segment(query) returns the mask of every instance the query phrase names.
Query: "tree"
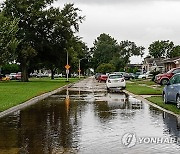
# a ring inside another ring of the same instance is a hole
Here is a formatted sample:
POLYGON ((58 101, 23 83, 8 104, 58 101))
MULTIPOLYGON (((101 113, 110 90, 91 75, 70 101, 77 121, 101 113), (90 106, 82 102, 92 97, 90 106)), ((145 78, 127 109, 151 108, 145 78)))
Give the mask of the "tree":
POLYGON ((25 0, 6 0, 4 3, 4 7, 3 9, 7 17, 12 18, 19 17, 19 30, 17 34, 18 38, 22 40, 18 48, 17 53, 18 57, 17 60, 21 65, 23 78, 22 76, 22 81, 28 81, 28 69, 30 62, 34 61, 43 63, 46 67, 50 68, 53 75, 56 68, 61 64, 63 64, 66 53, 71 47, 70 44, 70 40, 79 29, 79 23, 83 21, 83 17, 78 14, 79 9, 73 7, 73 4, 68 4, 61 10, 58 8, 54 8, 50 5, 55 1, 53 0, 33 0, 29 1, 25 0))
POLYGON ((16 37, 16 34, 18 30, 18 19, 15 18, 12 20, 9 19, 4 16, 3 12, 1 12, 0 15, 0 65, 4 64, 14 60, 16 56, 15 53, 15 51, 19 43, 19 42, 16 37))
POLYGON ((130 57, 133 56, 140 56, 142 57, 144 53, 145 52, 143 52, 145 48, 142 46, 138 46, 133 42, 127 40, 125 41, 121 41, 119 45, 119 49, 118 52, 120 59, 121 57, 122 64, 125 68, 125 65, 129 63, 130 61, 130 57))
POLYGON ((74 8, 74 4, 66 4, 64 8, 61 11, 57 8, 50 8, 50 10, 46 13, 47 15, 47 20, 44 20, 43 25, 42 23, 39 27, 41 31, 39 34, 42 39, 38 41, 40 41, 37 45, 41 49, 38 54, 38 56, 48 69, 51 69, 51 75, 52 80, 54 78, 53 76, 57 69, 59 68, 63 69, 66 64, 66 59, 67 51, 69 54, 69 61, 70 63, 73 58, 74 52, 78 52, 81 50, 74 50, 79 43, 79 38, 74 36, 75 33, 79 31, 79 23, 81 23, 84 18, 84 17, 78 15, 78 11, 81 11, 77 8, 74 8), (50 22, 52 24, 47 24, 50 22), (47 37, 42 37, 44 36, 49 36, 47 37))
POLYGON ((178 46, 174 46, 172 50, 168 55, 169 58, 177 57, 180 56, 180 45, 176 45, 178 46))
POLYGON ((99 72, 104 74, 107 73, 114 72, 115 70, 115 68, 112 64, 108 63, 103 63, 101 64, 97 67, 96 72, 99 72))
POLYGON ((116 40, 107 34, 102 34, 95 40, 94 45, 94 46, 91 50, 93 57, 91 61, 92 61, 92 65, 95 70, 99 65, 100 65, 104 63, 111 63, 114 67, 115 65, 115 71, 119 71, 122 67, 124 69, 125 66, 130 62, 129 58, 132 56, 141 56, 144 54, 143 52, 145 48, 141 46, 138 46, 133 42, 126 40, 127 41, 122 41, 118 44, 116 40))
POLYGON ((168 40, 164 41, 158 41, 160 40, 156 41, 151 44, 150 45, 148 49, 149 49, 149 54, 155 58, 165 57, 169 57, 169 56, 172 51, 174 47, 174 43, 173 42, 168 40))
POLYGON ((94 42, 94 46, 91 50, 91 52, 93 56, 92 61, 91 59, 92 65, 92 66, 95 70, 100 64, 105 63, 109 63, 112 59, 113 55, 117 52, 118 46, 118 44, 116 40, 109 35, 104 33, 102 34, 98 37, 97 38, 94 42))

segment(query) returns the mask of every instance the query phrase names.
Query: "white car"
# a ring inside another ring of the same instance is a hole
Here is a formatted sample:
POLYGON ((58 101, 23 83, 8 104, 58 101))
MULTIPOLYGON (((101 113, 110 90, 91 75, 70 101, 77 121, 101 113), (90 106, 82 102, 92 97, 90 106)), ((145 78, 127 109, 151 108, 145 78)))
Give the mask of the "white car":
POLYGON ((109 74, 108 78, 106 82, 107 90, 114 89, 125 89, 126 87, 126 82, 123 76, 124 75, 118 74, 109 74))
POLYGON ((138 78, 140 79, 144 79, 151 78, 152 74, 151 75, 149 70, 148 72, 147 72, 144 74, 139 75, 138 78))

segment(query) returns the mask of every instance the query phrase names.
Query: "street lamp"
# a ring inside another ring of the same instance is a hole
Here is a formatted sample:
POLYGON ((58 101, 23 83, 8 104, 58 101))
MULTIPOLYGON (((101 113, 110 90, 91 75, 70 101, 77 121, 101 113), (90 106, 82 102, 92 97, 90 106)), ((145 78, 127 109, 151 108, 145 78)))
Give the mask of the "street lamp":
POLYGON ((80 60, 79 58, 79 71, 78 69, 79 73, 79 80, 80 78, 80 74, 81 70, 80 63, 81 60, 85 58, 81 58, 80 60))

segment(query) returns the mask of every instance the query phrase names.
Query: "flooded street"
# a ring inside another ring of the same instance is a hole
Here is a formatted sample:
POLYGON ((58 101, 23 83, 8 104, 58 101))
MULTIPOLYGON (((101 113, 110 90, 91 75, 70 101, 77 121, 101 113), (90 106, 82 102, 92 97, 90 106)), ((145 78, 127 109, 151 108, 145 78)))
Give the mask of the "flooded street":
POLYGON ((24 154, 28 153, 33 154, 59 154, 63 153, 98 154, 135 154, 133 153, 144 154, 160 153, 165 154, 176 154, 180 152, 180 130, 180 121, 174 116, 159 110, 124 93, 107 93, 104 83, 99 83, 94 79, 88 78, 46 99, 21 111, 19 111, 0 119, 0 153, 9 154, 21 153, 24 154), (157 140, 150 144, 150 138, 159 139, 173 139, 174 143, 169 143, 168 141, 161 143, 157 140))

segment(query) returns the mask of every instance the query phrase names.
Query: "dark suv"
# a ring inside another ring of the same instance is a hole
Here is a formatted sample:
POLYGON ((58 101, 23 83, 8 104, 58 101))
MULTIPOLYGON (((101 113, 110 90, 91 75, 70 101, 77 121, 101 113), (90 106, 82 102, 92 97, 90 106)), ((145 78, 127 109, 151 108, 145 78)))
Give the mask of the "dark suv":
POLYGON ((167 83, 172 76, 177 73, 180 73, 180 67, 176 68, 174 68, 167 72, 168 73, 160 74, 156 75, 155 80, 156 83, 163 85, 167 84, 167 83))

